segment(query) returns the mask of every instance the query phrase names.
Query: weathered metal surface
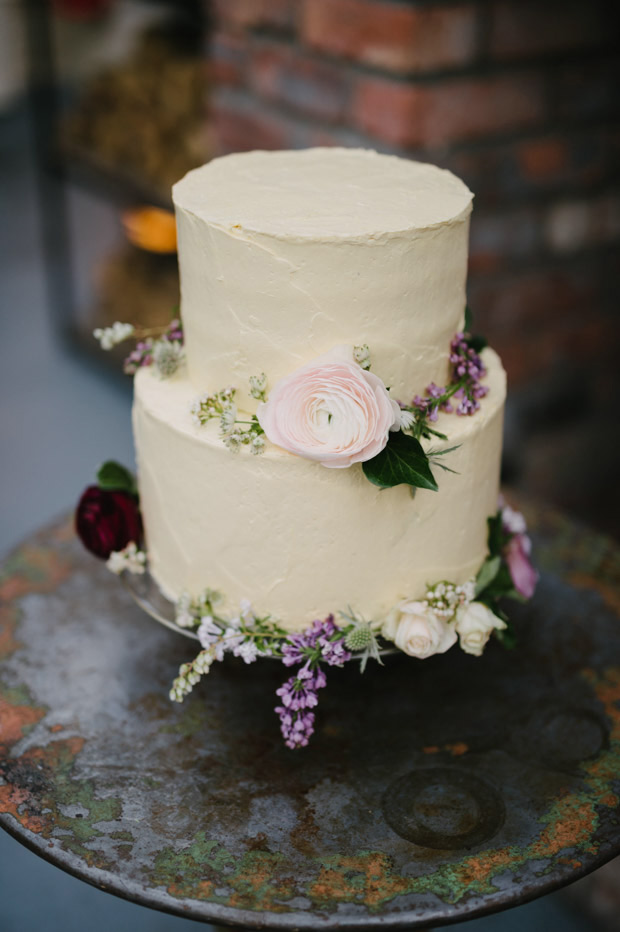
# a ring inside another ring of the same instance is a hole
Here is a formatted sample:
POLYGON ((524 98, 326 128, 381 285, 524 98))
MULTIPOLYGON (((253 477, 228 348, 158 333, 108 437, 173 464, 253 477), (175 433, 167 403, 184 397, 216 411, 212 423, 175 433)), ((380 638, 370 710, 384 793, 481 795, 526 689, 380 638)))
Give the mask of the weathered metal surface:
POLYGON ((423 662, 391 657, 383 668, 332 670, 322 698, 313 746, 295 753, 283 748, 272 707, 284 671, 276 662, 219 664, 184 706, 171 705, 166 694, 179 663, 187 658, 188 642, 144 616, 105 568, 82 550, 65 524, 42 533, 8 559, 0 584, 0 824, 37 853, 97 886, 141 903, 209 921, 283 929, 411 927, 454 921, 514 904, 568 882, 620 852, 620 630, 618 626, 620 553, 609 540, 587 533, 551 512, 530 514, 543 578, 533 603, 514 612, 520 647, 509 653, 494 643, 480 660, 456 651, 423 662))

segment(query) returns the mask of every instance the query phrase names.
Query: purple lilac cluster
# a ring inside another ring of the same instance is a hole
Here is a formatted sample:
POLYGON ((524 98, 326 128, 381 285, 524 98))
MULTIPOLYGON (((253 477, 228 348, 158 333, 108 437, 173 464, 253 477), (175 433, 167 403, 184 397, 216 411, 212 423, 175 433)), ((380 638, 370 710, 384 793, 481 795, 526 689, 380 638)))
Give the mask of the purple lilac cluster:
POLYGON ((488 392, 488 387, 481 384, 481 380, 486 374, 486 369, 479 354, 470 344, 467 335, 461 332, 456 334, 451 342, 449 359, 452 369, 450 383, 447 387, 441 387, 432 382, 425 390, 426 397, 415 395, 412 405, 425 414, 429 421, 433 422, 437 420, 439 410, 450 413, 455 410, 449 399, 453 397, 459 400, 456 410, 456 415, 471 415, 480 408, 479 402, 488 392))
POLYGON ((275 709, 280 718, 282 734, 288 747, 292 749, 307 746, 314 731, 314 724, 315 716, 311 709, 318 704, 318 690, 326 685, 326 675, 319 667, 314 672, 306 665, 300 669, 296 675, 289 678, 275 693, 281 698, 282 704, 275 709))
POLYGON ((303 663, 309 660, 324 661, 329 665, 340 666, 351 658, 351 654, 345 649, 343 637, 339 637, 340 630, 335 623, 333 615, 329 615, 324 621, 316 620, 303 633, 291 635, 290 641, 282 647, 283 663, 287 666, 291 666, 297 663, 303 663))
POLYGON ((340 634, 340 630, 331 615, 323 621, 316 621, 302 633, 293 635, 282 647, 283 663, 287 666, 302 664, 296 674, 288 679, 276 692, 283 703, 274 709, 280 717, 281 729, 286 745, 291 749, 307 746, 314 731, 315 713, 311 711, 318 703, 318 690, 326 685, 326 675, 319 665, 321 661, 333 666, 341 666, 351 658, 351 653, 345 648, 344 639, 340 634))
POLYGON ((470 344, 465 333, 456 334, 451 343, 450 362, 452 366, 452 383, 464 381, 463 385, 455 392, 455 398, 461 398, 456 411, 457 415, 471 415, 480 408, 479 400, 488 394, 488 387, 481 384, 480 380, 487 374, 486 369, 478 352, 470 344))
POLYGON ((426 399, 417 393, 413 399, 412 405, 425 414, 431 422, 436 422, 438 415, 438 411, 441 410, 450 413, 454 410, 448 399, 441 400, 446 393, 446 388, 438 386, 433 382, 425 389, 426 399))
MULTIPOLYGON (((125 374, 133 375, 137 372, 138 368, 145 366, 150 366, 153 362, 153 351, 154 341, 150 338, 138 342, 135 347, 125 359, 123 368, 125 374)), ((170 342, 178 342, 183 344, 183 333, 181 321, 175 318, 170 324, 160 339, 170 342)))

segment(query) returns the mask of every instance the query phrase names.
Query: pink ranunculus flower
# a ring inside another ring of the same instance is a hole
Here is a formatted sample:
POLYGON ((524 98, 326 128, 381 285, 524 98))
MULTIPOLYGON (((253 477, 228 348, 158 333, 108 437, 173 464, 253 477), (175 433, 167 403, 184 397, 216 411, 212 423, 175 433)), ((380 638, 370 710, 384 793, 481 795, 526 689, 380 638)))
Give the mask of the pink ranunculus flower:
POLYGON ((529 537, 525 534, 520 533, 514 535, 509 541, 504 549, 504 556, 515 588, 526 600, 533 596, 538 579, 538 574, 532 565, 529 556, 531 549, 531 543, 529 537))
POLYGON ((400 410, 398 404, 391 399, 385 386, 379 377, 363 369, 354 361, 352 347, 339 346, 278 381, 270 392, 268 400, 258 404, 257 417, 268 439, 274 444, 302 457, 332 468, 342 468, 373 458, 386 446, 390 429, 400 430, 400 410))

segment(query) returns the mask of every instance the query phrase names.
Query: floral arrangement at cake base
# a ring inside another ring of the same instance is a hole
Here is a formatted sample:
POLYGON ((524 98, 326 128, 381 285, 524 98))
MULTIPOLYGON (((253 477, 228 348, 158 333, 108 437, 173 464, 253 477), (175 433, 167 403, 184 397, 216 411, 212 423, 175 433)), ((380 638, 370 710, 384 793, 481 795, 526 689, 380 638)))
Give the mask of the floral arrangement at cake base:
MULTIPOLYGON (((445 580, 430 583, 422 598, 399 599, 383 618, 366 619, 356 608, 334 608, 301 632, 286 631, 273 616, 256 612, 249 598, 243 599, 236 611, 227 610, 224 595, 209 587, 197 595, 183 594, 174 607, 177 628, 195 633, 202 647, 195 657, 181 666, 170 692, 170 698, 181 703, 212 666, 230 654, 250 664, 261 658, 272 658, 293 669, 277 692, 275 709, 286 745, 290 748, 305 747, 314 731, 319 692, 327 683, 327 669, 357 660, 363 673, 369 660, 382 664, 382 654, 395 649, 418 661, 458 646, 468 654, 480 657, 492 635, 509 648, 516 638, 501 603, 506 598, 525 600, 532 597, 538 577, 530 561, 531 545, 522 515, 501 502, 497 513, 488 519, 488 555, 475 576, 460 584, 445 580)), ((136 481, 129 471, 115 462, 106 462, 99 471, 96 485, 89 486, 80 498, 76 513, 76 531, 86 549, 105 561, 112 574, 144 574, 148 568, 148 555, 143 547, 142 526, 136 481)))

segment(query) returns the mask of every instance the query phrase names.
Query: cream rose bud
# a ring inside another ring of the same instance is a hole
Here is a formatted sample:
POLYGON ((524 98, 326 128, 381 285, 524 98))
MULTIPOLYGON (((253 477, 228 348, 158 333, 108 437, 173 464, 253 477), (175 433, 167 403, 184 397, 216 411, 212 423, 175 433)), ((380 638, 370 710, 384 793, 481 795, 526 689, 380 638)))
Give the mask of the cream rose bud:
POLYGON ((277 382, 269 394, 268 400, 258 404, 257 417, 268 439, 274 444, 302 457, 332 468, 342 468, 373 458, 386 446, 390 429, 400 430, 400 408, 392 399, 381 379, 360 367, 353 359, 353 347, 339 346, 277 382))
POLYGON ((458 639, 453 625, 448 625, 423 603, 405 600, 393 608, 388 615, 382 629, 383 635, 394 642, 398 648, 411 656, 424 659, 437 653, 442 653, 449 649, 458 639))
POLYGON ((493 629, 501 630, 506 628, 505 622, 497 616, 485 605, 479 602, 472 602, 457 609, 456 624, 456 630, 459 636, 461 648, 467 653, 477 656, 481 655, 493 629))

